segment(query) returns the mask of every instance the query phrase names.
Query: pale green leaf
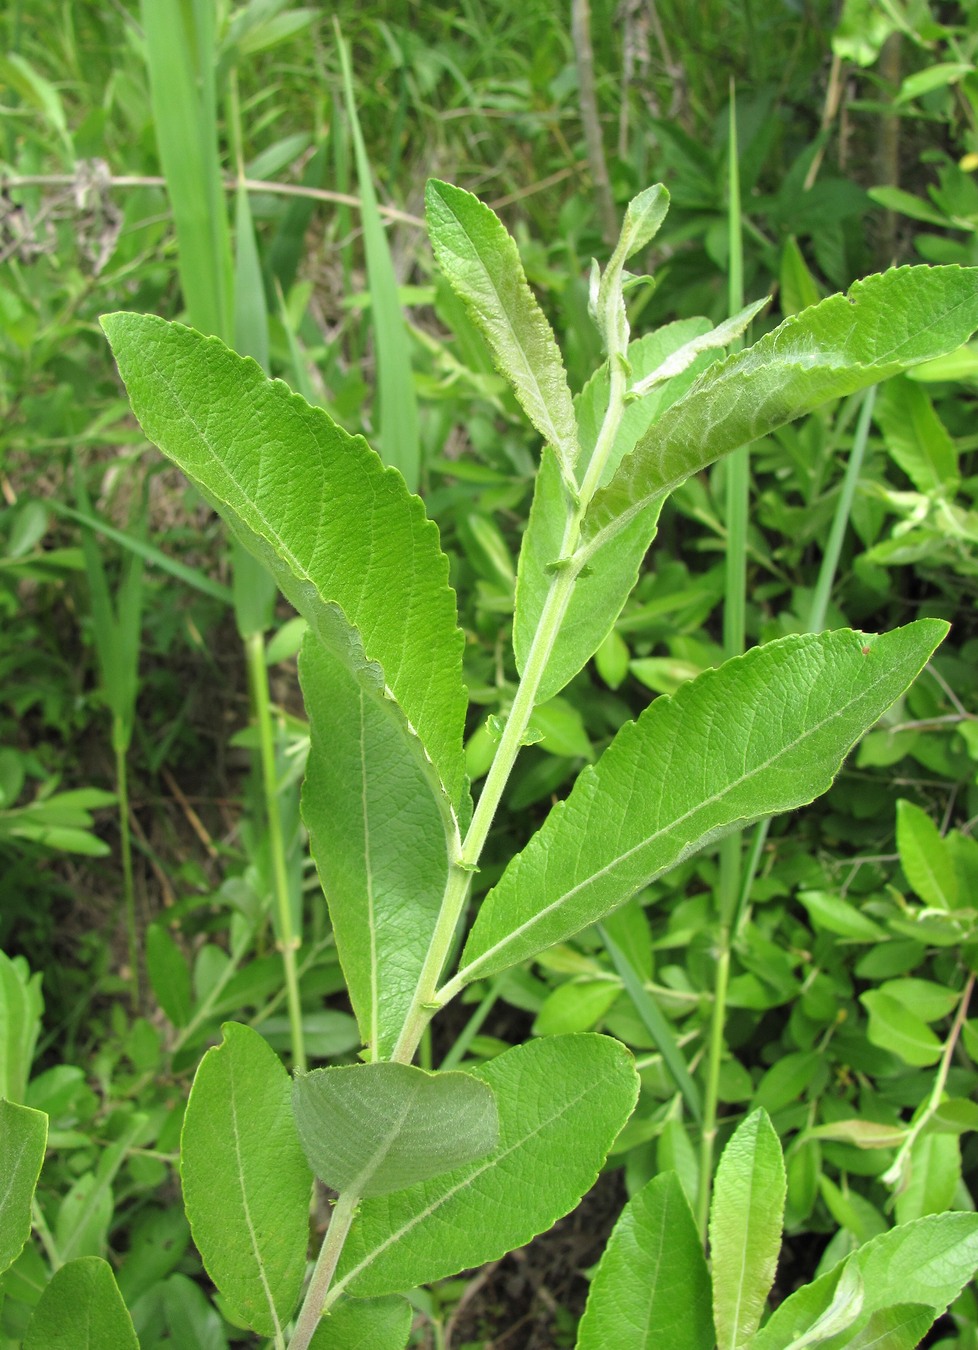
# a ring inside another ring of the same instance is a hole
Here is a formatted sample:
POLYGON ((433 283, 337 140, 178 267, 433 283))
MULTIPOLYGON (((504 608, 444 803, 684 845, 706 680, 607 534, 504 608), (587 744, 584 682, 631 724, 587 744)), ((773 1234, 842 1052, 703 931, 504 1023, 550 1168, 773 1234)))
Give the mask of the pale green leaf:
POLYGON ((861 994, 860 1000, 869 1013, 868 1037, 871 1043, 895 1054, 906 1063, 920 1068, 937 1063, 942 1053, 942 1043, 921 1018, 893 998, 877 989, 861 994))
POLYGON ((862 1149, 882 1149, 899 1147, 906 1136, 906 1128, 878 1122, 859 1119, 847 1119, 817 1126, 806 1132, 808 1137, 848 1143, 862 1149))
POLYGON ((0 950, 0 1097, 19 1104, 25 1101, 36 1042, 39 1033, 43 1003, 40 974, 31 975, 23 958, 12 959, 0 950))
POLYGON ((942 909, 953 909, 957 900, 957 880, 951 855, 935 824, 923 810, 908 800, 900 799, 897 803, 897 823, 896 834, 901 866, 910 885, 914 891, 927 905, 942 909))
POLYGON ((705 333, 689 340, 674 352, 647 376, 636 381, 629 389, 629 397, 642 397, 654 387, 686 371, 701 353, 721 349, 731 345, 747 328, 754 318, 770 301, 770 295, 743 308, 739 312, 705 333))
MULTIPOLYGON (((641 563, 656 532, 657 512, 646 513, 592 557, 587 570, 577 580, 537 694, 542 703, 558 692, 584 665, 611 630, 637 580, 641 563)), ((559 467, 553 453, 545 449, 539 471, 530 516, 520 552, 513 637, 517 668, 523 672, 540 622, 541 611, 552 581, 552 566, 563 555, 567 500, 559 467)), ((665 408, 683 395, 711 358, 701 355, 687 371, 625 407, 605 469, 605 482, 665 408)), ((628 363, 634 378, 643 378, 687 342, 709 331, 708 320, 695 318, 668 325, 628 345, 628 363)), ((575 401, 580 449, 577 471, 583 475, 595 447, 609 401, 609 375, 607 362, 592 376, 575 401)))
POLYGON ((739 1126, 721 1156, 714 1184, 709 1230, 713 1285, 713 1306, 718 1350, 739 1350, 749 1344, 759 1324, 774 1278, 780 1247, 787 1182, 779 1139, 765 1111, 755 1111, 739 1126))
POLYGON ((449 867, 445 820, 428 781, 427 765, 420 755, 405 753, 417 740, 406 741, 402 715, 378 682, 371 695, 370 682, 376 670, 366 665, 359 673, 309 633, 304 641, 298 669, 310 725, 311 745, 302 797, 302 811, 329 909, 343 970, 364 1043, 376 1058, 391 1054, 422 970, 442 900, 449 867))
POLYGON ((788 319, 756 344, 707 369, 685 397, 668 409, 622 463, 612 482, 595 496, 584 523, 585 542, 594 548, 629 526, 635 515, 653 508, 678 485, 721 456, 768 433, 833 398, 845 396, 918 363, 948 353, 968 339, 978 326, 978 270, 953 267, 904 267, 855 283, 847 295, 835 295, 788 319))
POLYGON ((911 1303, 898 1303, 883 1309, 878 1309, 861 1319, 848 1334, 833 1339, 824 1350, 865 1350, 911 1350, 917 1346, 937 1318, 934 1310, 923 1305, 911 1303))
POLYGON ((370 1296, 403 1291, 497 1258, 525 1243, 574 1207, 593 1182, 610 1147, 635 1105, 638 1083, 631 1056, 619 1043, 604 1037, 587 1034, 536 1040, 510 1050, 472 1073, 494 1090, 499 1117, 499 1141, 488 1157, 406 1190, 364 1201, 343 1252, 335 1291, 370 1296))
POLYGON ((378 1299, 344 1299, 323 1317, 310 1343, 310 1350, 402 1350, 407 1345, 413 1317, 413 1310, 410 1304, 402 1298, 392 1296, 378 1299))
POLYGON ((902 1224, 929 1214, 941 1213, 953 1207, 955 1196, 961 1177, 961 1151, 958 1136, 939 1132, 919 1135, 910 1149, 910 1165, 906 1185, 897 1192, 895 1209, 897 1222, 902 1224))
POLYGON ((896 378, 878 391, 873 413, 882 431, 887 451, 920 493, 940 492, 952 497, 957 490, 959 478, 956 446, 934 408, 931 399, 920 385, 906 378, 896 378))
POLYGON ((47 1117, 43 1112, 0 1099, 0 1273, 7 1269, 19 1255, 31 1232, 32 1222, 32 1200, 44 1157, 47 1138, 47 1117))
POLYGON ((453 988, 516 964, 602 918, 641 888, 700 848, 748 822, 808 803, 828 788, 846 752, 912 681, 946 630, 940 621, 924 620, 878 638, 845 630, 831 634, 792 636, 753 650, 683 686, 674 697, 656 699, 637 721, 624 726, 596 765, 585 767, 566 801, 560 802, 483 903, 467 943, 453 988))
POLYGON ((576 424, 565 370, 552 330, 527 282, 515 243, 491 209, 465 190, 431 179, 426 186, 426 219, 434 253, 443 274, 464 302, 489 345, 498 368, 510 382, 529 420, 556 454, 565 475, 572 473, 577 456, 576 424))
POLYGON ((754 1339, 752 1350, 785 1350, 807 1332, 831 1305, 847 1266, 855 1266, 863 1291, 862 1313, 867 1315, 905 1304, 921 1304, 941 1314, 978 1269, 978 1214, 957 1212, 929 1216, 890 1230, 870 1240, 824 1276, 793 1293, 776 1310, 754 1339))
POLYGON ((139 1343, 110 1266, 101 1257, 85 1256, 69 1262, 57 1270, 38 1301, 23 1343, 24 1350, 139 1350, 139 1343))
POLYGON ((711 1282, 690 1208, 676 1173, 670 1172, 657 1176, 632 1198, 617 1222, 590 1287, 586 1309, 578 1331, 577 1350, 649 1350, 666 1344, 673 1350, 711 1350, 715 1342, 711 1315, 711 1282))
POLYGON ((486 1084, 463 1072, 430 1073, 414 1066, 389 1061, 318 1069, 295 1077, 292 1100, 300 1141, 315 1175, 336 1191, 350 1190, 366 1197, 398 1191, 486 1155, 497 1145, 498 1119, 492 1090, 486 1084))
POLYGON ((591 310, 606 349, 610 351, 621 351, 627 342, 629 330, 622 285, 624 266, 628 259, 647 245, 658 231, 668 211, 671 196, 662 184, 654 184, 629 201, 618 242, 602 276, 592 261, 591 310))
POLYGON ((297 1303, 305 1275, 311 1180, 292 1114, 290 1080, 279 1059, 255 1030, 231 1022, 223 1025, 223 1044, 208 1051, 197 1070, 186 1111, 181 1142, 181 1172, 185 1207, 195 1242, 209 1275, 241 1322, 264 1335, 280 1335, 297 1303))
POLYGON ((911 1010, 926 1023, 938 1022, 956 1009, 961 1000, 961 992, 919 977, 889 979, 879 986, 879 990, 911 1010))
POLYGON ((102 320, 134 408, 147 434, 217 506, 245 545, 268 565, 282 590, 309 622, 318 638, 365 680, 366 663, 376 663, 366 686, 373 698, 386 685, 424 746, 450 801, 458 808, 465 793, 462 737, 466 700, 461 680, 462 638, 436 527, 426 520, 421 503, 407 492, 400 474, 385 467, 361 438, 352 437, 278 381, 267 381, 255 363, 238 357, 217 341, 154 317, 118 313, 102 320))
POLYGON ((885 938, 885 930, 850 903, 834 893, 821 891, 803 891, 798 893, 797 898, 807 911, 814 927, 839 935, 852 941, 877 942, 885 938))

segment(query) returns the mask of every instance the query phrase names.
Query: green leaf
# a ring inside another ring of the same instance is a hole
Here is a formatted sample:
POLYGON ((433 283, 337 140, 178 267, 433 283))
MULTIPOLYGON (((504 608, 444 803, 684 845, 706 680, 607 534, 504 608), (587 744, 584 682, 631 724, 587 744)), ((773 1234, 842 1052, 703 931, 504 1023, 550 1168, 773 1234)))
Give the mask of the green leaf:
POLYGON ((673 1171, 654 1178, 627 1204, 613 1231, 590 1288, 587 1304, 578 1332, 577 1350, 648 1350, 666 1344, 674 1350, 712 1350, 714 1339, 711 1315, 711 1283, 693 1217, 677 1175, 673 1171))
POLYGON ((909 1171, 906 1184, 896 1195, 896 1218, 898 1223, 906 1223, 928 1214, 941 1213, 953 1207, 956 1191, 961 1179, 961 1151, 957 1135, 940 1133, 925 1133, 916 1139, 911 1147, 909 1171))
POLYGON ((901 1303, 877 1310, 859 1321, 854 1329, 845 1336, 833 1339, 830 1345, 825 1345, 825 1350, 886 1350, 911 1350, 917 1346, 936 1319, 935 1312, 922 1304, 901 1303))
POLYGON ((945 910, 954 908, 957 901, 957 881, 952 857, 934 822, 920 807, 904 799, 897 801, 897 825, 896 834, 901 866, 911 887, 927 905, 945 910))
POLYGON ((281 1062, 256 1031, 233 1022, 222 1026, 223 1044, 207 1051, 197 1071, 186 1110, 181 1143, 181 1171, 185 1206, 195 1241, 209 1275, 241 1322, 262 1334, 280 1336, 299 1298, 305 1274, 311 1180, 293 1119, 289 1078, 281 1062))
POLYGON ((929 397, 919 384, 905 378, 896 378, 879 390, 874 408, 874 415, 882 430, 887 451, 920 493, 939 492, 951 497, 956 493, 959 481, 957 453, 953 440, 937 414, 929 397))
POLYGON ((401 1350, 408 1344, 413 1316, 413 1309, 407 1301, 399 1296, 366 1300, 344 1299, 323 1317, 310 1343, 310 1350, 401 1350))
POLYGON ((13 960, 0 950, 0 1098, 19 1103, 24 1102, 43 1008, 40 974, 31 975, 23 958, 13 960))
POLYGON ((740 1125, 721 1155, 714 1185, 709 1230, 713 1278, 713 1306, 718 1350, 737 1350, 749 1344, 758 1326, 773 1282, 780 1246, 787 1182, 779 1139, 765 1111, 755 1111, 740 1125))
POLYGON ((440 909, 449 869, 445 820, 429 785, 427 764, 416 754, 405 754, 403 717, 379 687, 371 698, 347 662, 322 645, 311 632, 305 638, 298 668, 310 726, 311 744, 302 796, 302 812, 329 908, 340 958, 363 1041, 375 1057, 391 1054, 414 993, 440 909))
POLYGON ((23 1345, 24 1350, 139 1350, 139 1343, 110 1266, 100 1257, 88 1256, 68 1262, 55 1273, 36 1306, 23 1345))
POLYGON ((527 282, 515 243, 491 209, 464 190, 433 179, 426 186, 426 221, 437 263, 455 292, 462 298, 491 349, 498 368, 510 382, 529 420, 556 454, 565 478, 571 476, 577 456, 577 435, 571 396, 563 363, 553 332, 527 282))
POLYGON ((489 1157, 394 1194, 364 1201, 343 1252, 334 1291, 366 1296, 400 1292, 499 1257, 526 1242, 572 1209, 593 1183, 612 1143, 634 1107, 639 1083, 630 1054, 619 1043, 601 1036, 587 1034, 536 1040, 513 1049, 473 1071, 473 1077, 488 1084, 494 1092, 499 1116, 499 1141, 489 1157))
POLYGON ((910 683, 946 630, 940 621, 923 620, 888 635, 873 637, 845 630, 831 634, 792 636, 754 650, 698 677, 670 698, 657 698, 635 723, 626 724, 595 766, 586 766, 566 800, 558 804, 483 903, 463 953, 462 968, 451 989, 518 963, 598 920, 684 858, 730 831, 764 816, 806 804, 828 788, 845 754, 910 683))
POLYGON ((48 1120, 43 1112, 0 1099, 0 1218, 0 1275, 16 1260, 30 1235, 32 1224, 32 1200, 46 1149, 48 1120))
POLYGON ((465 794, 462 737, 467 698, 461 680, 462 635, 457 626, 454 596, 448 584, 448 561, 439 549, 437 531, 395 470, 385 468, 361 438, 352 437, 277 381, 268 381, 254 362, 238 357, 218 341, 154 317, 118 313, 102 319, 136 414, 147 434, 217 506, 241 541, 268 565, 283 592, 310 623, 320 642, 348 664, 372 699, 389 689, 424 748, 412 751, 419 762, 431 762, 450 802, 458 809, 465 794))
POLYGON ((863 1291, 862 1313, 867 1315, 903 1304, 924 1305, 940 1315, 978 1268, 978 1214, 957 1212, 929 1216, 890 1230, 864 1244, 831 1271, 792 1294, 776 1310, 754 1339, 752 1350, 785 1350, 814 1325, 830 1305, 848 1267, 854 1267, 863 1291))
POLYGON ((622 463, 612 482, 595 496, 584 522, 584 541, 592 550, 629 527, 636 514, 655 508, 675 487, 721 456, 768 433, 833 398, 842 397, 928 359, 949 353, 968 339, 978 326, 978 270, 953 267, 904 267, 855 283, 847 295, 835 295, 787 320, 754 345, 707 369, 685 397, 668 409, 622 463))
POLYGON ((175 1026, 184 1027, 190 1021, 193 1003, 190 972, 187 960, 166 928, 162 923, 152 923, 146 931, 145 952, 147 970, 154 993, 161 1008, 175 1026))
POLYGON ((916 978, 899 978, 886 981, 879 986, 879 990, 911 1010, 926 1023, 938 1021, 949 1015, 961 1002, 961 993, 932 981, 916 978))
POLYGON ((839 935, 852 941, 869 942, 879 942, 885 938, 885 929, 863 914, 852 904, 831 892, 817 891, 801 891, 797 897, 808 913, 814 927, 839 935))
POLYGON ((918 1067, 930 1066, 940 1059, 943 1047, 939 1039, 921 1019, 890 996, 877 989, 860 994, 860 1001, 869 1013, 868 1037, 871 1043, 895 1054, 906 1063, 918 1067))
MULTIPOLYGON (((580 670, 610 632, 636 582, 641 564, 656 532, 657 512, 644 515, 591 559, 588 572, 578 578, 548 662, 537 696, 539 703, 549 700, 580 670)), ((519 556, 513 637, 517 668, 523 672, 552 580, 552 567, 563 554, 567 500, 556 456, 546 448, 542 457, 528 523, 519 556)), ((606 480, 664 409, 686 392, 709 359, 701 356, 690 369, 625 407, 605 470, 606 480)), ((687 342, 709 331, 709 321, 697 318, 670 324, 628 345, 628 362, 634 378, 644 378, 687 342)), ((581 448, 576 471, 583 475, 595 447, 609 399, 609 370, 606 362, 586 384, 575 402, 581 448)))
POLYGON ((430 1073, 414 1066, 390 1061, 319 1069, 295 1076, 292 1097, 297 1128, 304 1152, 316 1176, 338 1192, 350 1190, 364 1196, 384 1195, 407 1187, 487 1155, 498 1140, 498 1119, 492 1089, 463 1072, 430 1073))

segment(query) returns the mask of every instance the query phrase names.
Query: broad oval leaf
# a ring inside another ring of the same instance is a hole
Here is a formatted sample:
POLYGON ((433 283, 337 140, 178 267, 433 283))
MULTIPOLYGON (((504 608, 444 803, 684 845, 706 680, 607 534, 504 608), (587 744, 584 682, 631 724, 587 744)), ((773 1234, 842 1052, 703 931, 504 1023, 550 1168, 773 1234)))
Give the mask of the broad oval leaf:
POLYGON ((499 1118, 499 1140, 488 1157, 416 1186, 364 1202, 343 1251, 332 1296, 344 1291, 363 1297, 403 1291, 496 1258, 525 1243, 572 1209, 593 1183, 613 1141, 634 1107, 639 1086, 633 1060, 622 1044, 600 1035, 583 1034, 532 1041, 512 1049, 472 1073, 494 1090, 499 1118))
POLYGON ((413 1318, 413 1308, 404 1298, 393 1296, 377 1299, 344 1299, 322 1318, 310 1343, 310 1350, 402 1350, 407 1345, 413 1318))
POLYGON ((499 370, 509 381, 528 418, 556 454, 566 475, 571 475, 577 455, 576 425, 567 377, 553 331, 529 288, 515 243, 491 209, 463 189, 432 179, 426 185, 426 221, 437 263, 455 292, 463 299, 489 345, 499 370))
POLYGON ((373 662, 371 697, 379 686, 391 692, 423 746, 451 803, 458 809, 466 792, 462 743, 466 698, 461 678, 463 639, 437 531, 395 470, 387 469, 362 438, 351 436, 279 381, 269 381, 253 361, 237 356, 217 340, 149 315, 114 313, 101 319, 134 409, 146 433, 212 501, 247 548, 266 563, 286 596, 305 617, 321 642, 361 676, 373 662))
POLYGON ((958 884, 952 856, 934 821, 917 804, 901 798, 897 803, 897 817, 896 836, 901 865, 908 882, 915 892, 927 905, 942 909, 954 909, 958 898, 958 884))
POLYGON ((208 1050, 198 1068, 186 1110, 181 1140, 181 1174, 185 1206, 193 1237, 209 1275, 241 1322, 266 1336, 280 1336, 298 1301, 305 1273, 312 1177, 303 1154, 292 1113, 290 1080, 283 1065, 261 1036, 246 1025, 224 1023, 222 1045, 208 1050))
POLYGON ((577 1350, 649 1350, 666 1344, 673 1350, 714 1350, 714 1330, 711 1315, 711 1281, 691 1210, 675 1171, 655 1176, 625 1207, 613 1231, 590 1287, 587 1304, 578 1332, 577 1350))
POLYGON ((109 1350, 139 1350, 138 1339, 109 1264, 100 1257, 86 1256, 68 1262, 57 1271, 45 1289, 35 1309, 23 1343, 23 1350, 109 1350))
POLYGON ((775 1311, 753 1340, 752 1350, 785 1350, 803 1336, 829 1309, 848 1266, 854 1266, 863 1293, 862 1312, 864 1316, 907 1304, 922 1305, 938 1315, 953 1301, 978 1268, 978 1214, 955 1212, 928 1216, 890 1230, 868 1241, 826 1274, 792 1294, 775 1311))
POLYGON ((316 1176, 337 1191, 351 1190, 362 1196, 382 1195, 410 1186, 489 1154, 498 1140, 498 1117, 491 1087, 464 1072, 429 1073, 415 1066, 390 1061, 319 1069, 295 1076, 292 1097, 298 1134, 307 1158, 316 1176))
POLYGON ((0 1099, 0 1226, 0 1274, 16 1260, 30 1235, 32 1224, 32 1200, 44 1158, 47 1139, 48 1119, 46 1113, 0 1099))
POLYGON ((460 972, 445 989, 453 993, 466 982, 509 968, 600 919, 682 859, 752 820, 807 804, 828 788, 846 753, 916 676, 948 628, 939 620, 921 620, 888 635, 871 636, 847 630, 819 635, 791 636, 750 651, 684 685, 675 696, 656 699, 635 722, 624 725, 596 765, 584 768, 567 799, 555 806, 545 822, 484 901, 464 949, 460 972))
POLYGON ((894 269, 853 284, 847 295, 837 294, 789 319, 750 347, 709 368, 684 398, 663 414, 620 467, 612 482, 595 496, 585 521, 584 540, 594 546, 625 528, 635 514, 649 509, 685 480, 716 459, 835 398, 845 396, 917 364, 955 350, 978 328, 978 269, 918 266, 894 269))
POLYGON ((757 1330, 774 1278, 780 1248, 787 1181, 779 1138, 764 1110, 756 1110, 739 1126, 724 1150, 717 1169, 711 1207, 709 1231, 713 1284, 713 1306, 718 1350, 744 1350, 757 1330))
POLYGON ((869 1013, 868 1037, 871 1043, 895 1054, 906 1063, 918 1067, 924 1067, 937 1063, 943 1052, 942 1043, 928 1025, 909 1008, 878 988, 859 995, 861 1001, 869 1013))

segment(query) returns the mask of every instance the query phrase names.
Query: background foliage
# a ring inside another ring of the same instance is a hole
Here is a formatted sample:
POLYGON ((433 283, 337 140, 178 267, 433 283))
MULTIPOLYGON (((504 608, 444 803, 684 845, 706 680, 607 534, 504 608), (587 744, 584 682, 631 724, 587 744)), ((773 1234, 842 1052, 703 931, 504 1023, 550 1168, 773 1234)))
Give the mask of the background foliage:
MULTIPOLYGON (((323 13, 270 0, 175 6, 170 45, 147 47, 147 16, 133 4, 11 3, 3 17, 0 264, 0 1096, 48 1111, 52 1126, 30 1244, 1 1283, 0 1343, 16 1347, 48 1274, 72 1256, 111 1256, 143 1346, 241 1343, 209 1304, 177 1196, 173 1163, 192 1070, 228 1016, 251 1023, 279 1051, 293 1044, 297 1017, 310 1061, 349 1061, 358 1039, 297 814, 307 737, 295 686, 296 619, 249 578, 206 505, 149 449, 134 426, 96 317, 116 307, 180 317, 226 335, 414 475, 449 554, 467 640, 468 772, 478 782, 515 679, 508 652, 519 531, 528 506, 538 450, 476 329, 436 273, 420 223, 422 182, 435 175, 474 190, 503 215, 580 388, 602 352, 587 310, 587 259, 608 256, 608 220, 652 180, 668 185, 674 205, 655 247, 656 285, 634 292, 633 333, 678 319, 727 317, 733 268, 747 300, 775 295, 761 328, 893 261, 978 263, 978 15, 974 3, 733 4, 591 3, 591 61, 566 12, 549 1, 334 7, 341 36, 323 13), (227 237, 182 202, 167 145, 228 209, 227 237), (303 934, 298 1007, 277 946, 291 920, 303 934)), ((786 1152, 786 1242, 779 1296, 899 1220, 975 1205, 978 1021, 968 1007, 975 970, 976 670, 975 349, 814 413, 751 449, 744 627, 749 642, 844 623, 879 632, 922 615, 952 620, 952 636, 908 695, 862 743, 825 799, 767 834, 732 951, 721 1099, 724 1137, 754 1108, 768 1110, 786 1152)), ((659 1169, 675 1167, 690 1198, 698 1194, 698 1133, 662 1062, 656 1010, 695 1067, 705 1055, 716 957, 718 862, 693 858, 599 927, 484 985, 422 1045, 426 1065, 488 1060, 528 1035, 606 1029, 636 1053, 643 1091, 595 1203, 596 1228, 659 1169)), ((659 553, 593 664, 542 710, 479 877, 486 888, 578 771, 646 704, 722 658, 730 464, 720 464, 677 491, 662 516, 659 553)), ((510 1328, 522 1344, 570 1344, 595 1246, 571 1226, 555 1251, 417 1295, 416 1344, 487 1344, 510 1328)), ((978 1307, 967 1289, 940 1330, 948 1344, 975 1345, 978 1307)))

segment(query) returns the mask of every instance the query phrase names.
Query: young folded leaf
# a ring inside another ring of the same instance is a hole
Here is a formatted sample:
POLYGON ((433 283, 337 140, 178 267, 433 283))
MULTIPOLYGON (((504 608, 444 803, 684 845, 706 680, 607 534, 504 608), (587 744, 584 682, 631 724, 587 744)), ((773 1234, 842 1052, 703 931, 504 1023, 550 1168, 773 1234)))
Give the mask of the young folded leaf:
POLYGON ((312 1178, 299 1142, 291 1106, 291 1087, 285 1068, 260 1034, 246 1026, 226 1022, 222 1028, 223 1044, 208 1050, 198 1068, 186 1110, 181 1140, 181 1174, 185 1207, 195 1242, 209 1275, 242 1323, 267 1336, 281 1336, 297 1303, 305 1274, 312 1178))
POLYGON ((629 1201, 617 1222, 593 1280, 578 1334, 577 1350, 651 1350, 667 1344, 671 1350, 714 1350, 714 1331, 711 1313, 711 1279, 688 1202, 675 1171, 657 1175, 629 1201))
POLYGON ((718 1350, 746 1350, 759 1325, 774 1278, 780 1249, 787 1182, 780 1141, 765 1111, 757 1110, 741 1123, 724 1151, 717 1170, 710 1215, 709 1232, 713 1282, 713 1306, 718 1350))
POLYGON ((584 540, 594 546, 625 528, 635 514, 651 508, 682 482, 721 456, 805 414, 829 399, 845 396, 917 364, 957 349, 978 327, 978 268, 917 266, 891 270, 854 284, 847 295, 837 294, 792 317, 751 347, 710 368, 683 399, 668 410, 623 462, 612 482, 595 496, 585 521, 584 540))
POLYGON ((466 795, 462 738, 466 701, 461 675, 463 640, 436 527, 426 519, 421 502, 409 494, 399 473, 385 467, 361 437, 352 437, 278 381, 269 381, 253 361, 238 357, 217 340, 153 316, 116 313, 102 320, 134 409, 146 433, 211 500, 243 543, 266 563, 286 596, 308 620, 317 637, 357 674, 371 698, 386 685, 424 748, 418 762, 430 760, 449 802, 458 811, 466 795), (371 661, 380 669, 368 680, 365 674, 371 661))
MULTIPOLYGON (((865 1340, 861 1335, 878 1315, 889 1310, 901 1325, 910 1318, 917 1340, 958 1295, 978 1268, 978 1215, 966 1211, 930 1215, 887 1231, 865 1243, 832 1270, 789 1296, 754 1337, 751 1350, 786 1350, 800 1340, 807 1343, 806 1334, 832 1306, 849 1266, 855 1268, 861 1293, 861 1313, 840 1345, 874 1345, 871 1333, 865 1340), (924 1308, 930 1310, 928 1319, 921 1315, 924 1308)), ((895 1348, 905 1342, 894 1340, 895 1348)))
POLYGON ((400 1190, 487 1155, 498 1140, 498 1117, 492 1088, 465 1072, 430 1073, 408 1064, 385 1062, 325 1068, 296 1076, 291 1096, 300 1141, 315 1175, 336 1191, 350 1190, 361 1196, 377 1196, 400 1190))
POLYGON ((635 722, 624 725, 596 765, 585 767, 566 800, 557 804, 525 849, 513 859, 483 903, 464 950, 459 974, 441 991, 446 1000, 468 982, 507 969, 594 923, 690 854, 751 821, 806 804, 827 789, 848 750, 910 684, 948 629, 940 620, 920 620, 888 635, 872 636, 847 630, 819 635, 790 636, 755 649, 684 685, 674 697, 656 699, 635 722))
POLYGON ((410 1289, 496 1258, 525 1243, 572 1209, 594 1182, 604 1158, 635 1105, 639 1083, 632 1058, 622 1045, 604 1036, 581 1034, 536 1040, 512 1049, 472 1073, 493 1089, 498 1111, 500 1139, 488 1157, 410 1188, 364 1201, 344 1249, 329 1303, 342 1291, 358 1296, 373 1296, 410 1289))
MULTIPOLYGON (((585 664, 609 633, 638 577, 639 568, 656 530, 658 511, 644 513, 590 560, 587 574, 578 578, 554 644, 536 699, 543 703, 561 690, 585 664)), ((513 637, 517 669, 523 673, 552 579, 551 567, 562 555, 568 502, 558 465, 551 451, 544 448, 529 519, 520 552, 513 637)), ((711 358, 701 355, 688 370, 625 408, 608 460, 608 477, 666 407, 684 394, 711 358)), ((690 319, 671 324, 628 345, 628 362, 633 375, 639 378, 656 369, 674 352, 710 329, 706 319, 690 319)), ((580 444, 577 472, 582 479, 595 447, 609 399, 609 370, 606 362, 586 384, 575 402, 580 444)))
POLYGON ((464 300, 489 345, 499 370, 509 381, 529 420, 554 450, 566 478, 571 479, 577 455, 576 427, 567 377, 553 331, 529 288, 515 243, 491 209, 463 189, 432 179, 426 186, 426 221, 436 261, 455 292, 464 300))

